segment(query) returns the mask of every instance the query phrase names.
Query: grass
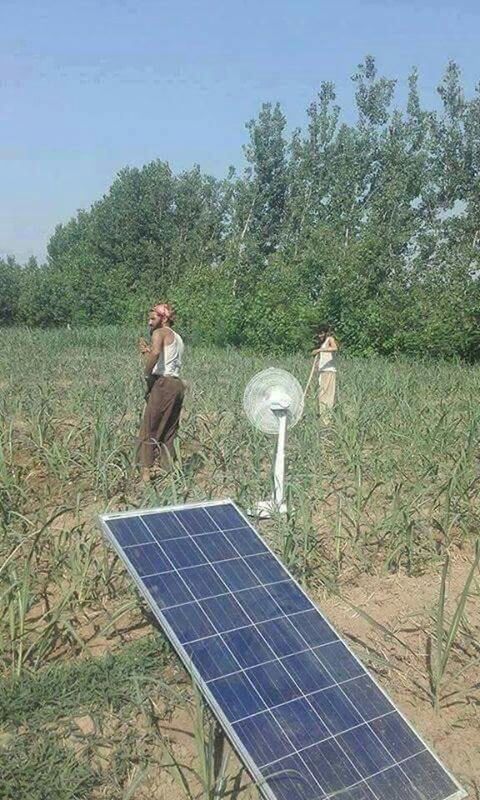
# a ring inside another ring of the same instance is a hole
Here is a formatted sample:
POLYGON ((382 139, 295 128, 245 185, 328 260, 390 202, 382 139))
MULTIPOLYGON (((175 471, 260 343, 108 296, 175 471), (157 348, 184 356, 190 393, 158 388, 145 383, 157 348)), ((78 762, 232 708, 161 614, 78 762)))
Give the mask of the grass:
POLYGON ((57 663, 23 675, 20 681, 16 676, 4 679, 0 685, 0 798, 7 800, 77 800, 90 797, 95 790, 102 791, 104 797, 118 798, 119 781, 122 785, 127 778, 127 765, 140 758, 135 737, 131 735, 115 736, 117 718, 130 719, 148 695, 156 696, 158 683, 164 679, 166 665, 172 662, 171 653, 164 639, 158 636, 145 638, 124 648, 115 656, 108 654, 101 657, 57 663), (105 775, 95 755, 105 744, 106 730, 113 731, 107 738, 112 775, 105 775), (88 734, 84 736, 78 726, 82 720, 92 721, 88 734))
POLYGON ((0 772, 1 776, 0 793, 1 800, 17 800, 21 798, 32 800, 46 800, 51 797, 57 800, 76 800, 89 797, 97 781, 94 773, 85 759, 78 758, 73 751, 60 746, 54 734, 48 732, 45 736, 32 738, 29 734, 23 734, 0 750, 0 772))
POLYGON ((168 645, 163 638, 146 637, 124 648, 116 655, 107 652, 103 657, 53 663, 35 672, 24 674, 20 680, 15 677, 6 678, 0 682, 0 722, 5 728, 18 727, 24 724, 39 725, 50 722, 62 716, 94 712, 105 707, 117 712, 127 705, 139 681, 145 689, 160 679, 171 656, 168 645))
MULTIPOLYGON (((152 690, 148 676, 165 663, 163 649, 158 661, 150 643, 130 645, 133 634, 151 631, 151 621, 119 563, 103 544, 94 520, 103 511, 232 496, 244 509, 269 494, 273 440, 250 428, 240 407, 246 381, 261 368, 279 364, 305 382, 311 365, 303 354, 277 359, 230 350, 187 348, 185 378, 189 384, 182 421, 177 467, 173 473, 144 489, 135 478, 134 454, 143 396, 140 365, 135 353, 135 330, 107 328, 65 331, 0 331, 0 647, 1 711, 5 732, 21 731, 22 725, 65 727, 63 719, 79 713, 77 699, 83 697, 88 714, 98 700, 105 714, 131 715, 131 728, 118 727, 118 743, 107 758, 108 784, 99 765, 84 773, 82 759, 63 761, 80 782, 76 797, 95 795, 94 783, 116 796, 142 797, 145 773, 159 740, 151 728, 135 746, 128 738, 137 714, 145 716, 145 702, 152 690), (135 675, 136 699, 133 705, 118 687, 132 687, 129 675, 135 675), (137 656, 146 677, 142 684, 135 666, 137 656), (22 355, 27 351, 33 353, 26 368, 22 355), (91 657, 108 650, 104 660, 91 657)), ((314 593, 325 587, 341 594, 355 576, 404 574, 413 578, 438 576, 438 597, 427 632, 433 646, 423 668, 433 703, 441 712, 450 695, 450 682, 462 672, 478 644, 478 555, 480 456, 480 367, 455 364, 341 357, 338 402, 330 429, 320 429, 312 387, 303 418, 289 436, 287 486, 291 511, 287 519, 274 520, 261 530, 297 577, 314 593), (472 563, 471 576, 457 595, 448 592, 448 564, 459 557, 472 563)), ((32 762, 58 759, 70 742, 48 738, 31 754, 32 762)), ((12 739, 2 747, 12 765, 26 759, 27 745, 19 734, 17 756, 11 755, 12 739)), ((211 785, 207 766, 199 767, 205 785, 211 785)), ((206 744, 197 740, 199 756, 206 744)), ((462 702, 472 703, 471 691, 462 702)))

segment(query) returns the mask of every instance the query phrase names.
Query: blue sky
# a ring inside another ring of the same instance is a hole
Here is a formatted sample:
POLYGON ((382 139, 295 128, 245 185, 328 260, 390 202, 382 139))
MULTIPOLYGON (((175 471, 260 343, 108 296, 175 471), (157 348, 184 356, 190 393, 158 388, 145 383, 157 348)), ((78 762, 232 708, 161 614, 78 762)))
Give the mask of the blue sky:
POLYGON ((79 208, 85 208, 105 193, 119 169, 126 165, 140 165, 154 158, 168 160, 175 171, 199 163, 204 170, 222 177, 230 164, 242 168, 242 145, 246 140, 245 122, 256 115, 262 101, 280 101, 291 129, 305 123, 305 110, 323 80, 334 80, 346 119, 354 119, 351 73, 367 53, 373 54, 383 75, 399 78, 398 103, 405 97, 406 77, 413 64, 419 67, 423 102, 430 107, 437 104, 435 88, 450 57, 460 62, 468 94, 480 80, 478 57, 480 38, 480 5, 477 0, 381 0, 137 0, 0 0, 0 256, 11 253, 23 261, 33 254, 43 260, 47 242, 57 223, 68 220, 79 208))

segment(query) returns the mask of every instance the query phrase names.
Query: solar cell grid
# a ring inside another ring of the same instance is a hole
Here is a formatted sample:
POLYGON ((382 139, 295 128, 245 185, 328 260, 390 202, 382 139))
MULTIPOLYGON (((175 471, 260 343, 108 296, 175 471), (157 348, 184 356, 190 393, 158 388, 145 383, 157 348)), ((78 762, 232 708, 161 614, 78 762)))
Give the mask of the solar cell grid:
POLYGON ((144 584, 160 609, 162 609, 186 603, 194 602, 194 597, 188 587, 183 580, 179 579, 179 575, 173 572, 169 572, 158 575, 149 576, 144 578, 144 584))
POLYGON ((139 520, 154 539, 159 543, 171 539, 185 537, 189 535, 187 530, 182 524, 175 513, 171 512, 167 512, 161 515, 149 514, 140 516, 139 520))
POLYGON ((335 795, 339 800, 455 800, 465 795, 397 711, 286 570, 230 501, 183 508, 102 517, 102 526, 193 675, 254 776, 263 780, 259 788, 271 800, 318 800, 335 795))

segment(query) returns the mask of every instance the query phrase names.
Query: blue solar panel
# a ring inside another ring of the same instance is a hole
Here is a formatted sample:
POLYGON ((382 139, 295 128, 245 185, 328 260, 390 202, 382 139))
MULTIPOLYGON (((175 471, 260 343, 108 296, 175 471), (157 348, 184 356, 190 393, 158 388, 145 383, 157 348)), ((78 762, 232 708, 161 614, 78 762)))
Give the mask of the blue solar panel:
POLYGON ((316 607, 231 501, 103 516, 100 524, 150 605, 159 622, 205 696, 267 800, 398 800, 457 800, 466 794, 420 739, 316 607))

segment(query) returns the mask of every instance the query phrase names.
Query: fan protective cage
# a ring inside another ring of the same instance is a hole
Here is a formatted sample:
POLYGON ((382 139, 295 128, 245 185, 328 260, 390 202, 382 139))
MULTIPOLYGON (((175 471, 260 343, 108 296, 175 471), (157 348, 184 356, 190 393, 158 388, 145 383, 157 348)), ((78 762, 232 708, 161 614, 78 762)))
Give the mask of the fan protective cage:
POLYGON ((298 380, 286 370, 272 367, 264 370, 253 376, 247 385, 244 393, 243 402, 244 411, 252 424, 263 432, 273 434, 277 433, 279 427, 278 416, 272 411, 272 406, 287 407, 287 427, 293 427, 301 417, 304 405, 303 390, 298 380))

